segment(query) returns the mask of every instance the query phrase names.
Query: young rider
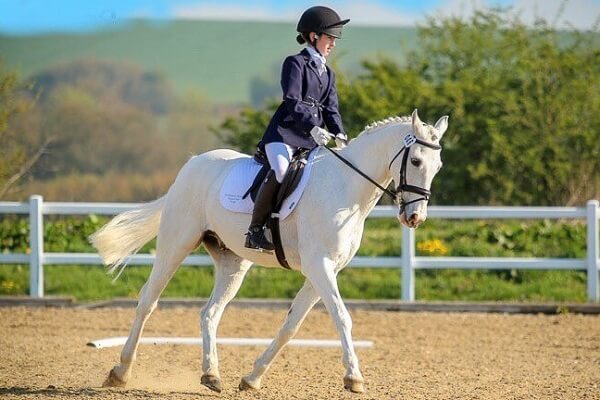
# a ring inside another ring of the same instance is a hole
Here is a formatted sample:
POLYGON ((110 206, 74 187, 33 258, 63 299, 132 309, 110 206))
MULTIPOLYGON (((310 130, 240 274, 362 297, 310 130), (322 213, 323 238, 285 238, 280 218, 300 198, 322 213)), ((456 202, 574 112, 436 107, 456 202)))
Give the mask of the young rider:
POLYGON ((302 15, 297 25, 297 43, 307 45, 300 53, 287 57, 283 62, 281 80, 283 100, 273 116, 258 146, 266 155, 271 168, 258 191, 255 202, 251 223, 247 234, 245 246, 252 249, 272 251, 275 247, 264 235, 265 224, 271 212, 273 201, 290 163, 293 154, 299 149, 312 149, 317 146, 327 144, 331 136, 335 137, 337 146, 342 146, 347 141, 338 107, 338 99, 334 72, 326 63, 326 58, 335 46, 336 40, 342 36, 342 27, 351 20, 341 18, 333 9, 321 6, 308 8, 302 15))
POLYGON ((275 112, 258 146, 267 156, 271 168, 258 191, 254 204, 254 210, 246 238, 246 247, 253 249, 270 251, 274 249, 273 245, 264 235, 265 224, 271 212, 273 201, 290 163, 293 154, 299 149, 310 149, 327 144, 331 136, 335 137, 337 146, 342 146, 347 140, 338 106, 338 100, 334 72, 326 63, 326 58, 334 48, 336 39, 342 38, 342 27, 351 20, 341 18, 335 11, 328 7, 316 6, 305 11, 298 22, 296 42, 307 45, 300 53, 288 57, 284 60, 281 72, 281 87, 283 91, 283 100, 275 112))

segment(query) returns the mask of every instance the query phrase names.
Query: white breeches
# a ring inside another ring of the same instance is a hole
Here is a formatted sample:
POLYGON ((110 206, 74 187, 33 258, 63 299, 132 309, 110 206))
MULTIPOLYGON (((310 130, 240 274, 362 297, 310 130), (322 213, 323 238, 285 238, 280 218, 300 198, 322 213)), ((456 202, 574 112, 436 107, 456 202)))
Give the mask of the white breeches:
POLYGON ((272 170, 273 169, 276 176, 276 180, 281 184, 291 161, 295 148, 281 142, 273 142, 265 145, 265 151, 272 170))

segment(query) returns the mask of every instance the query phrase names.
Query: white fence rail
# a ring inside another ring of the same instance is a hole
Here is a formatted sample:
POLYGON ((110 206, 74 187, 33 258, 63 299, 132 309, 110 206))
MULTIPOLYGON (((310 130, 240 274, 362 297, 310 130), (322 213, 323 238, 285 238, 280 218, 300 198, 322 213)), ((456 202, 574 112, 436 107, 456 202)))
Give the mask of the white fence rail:
MULTIPOLYGON (((589 301, 600 301, 599 268, 599 201, 589 200, 586 207, 487 207, 433 206, 429 207, 429 218, 462 219, 585 219, 587 223, 587 255, 585 259, 496 257, 416 257, 415 252, 415 237, 414 230, 402 226, 402 248, 401 257, 354 257, 349 266, 354 267, 385 268, 402 268, 402 288, 401 299, 408 301, 415 301, 415 269, 443 269, 447 268, 468 269, 514 269, 563 270, 587 270, 587 296, 589 301)), ((43 226, 43 216, 60 214, 75 215, 99 214, 112 215, 128 210, 137 205, 132 203, 86 203, 44 202, 41 196, 33 195, 28 203, 0 202, 0 214, 28 214, 30 221, 30 254, 0 254, 0 264, 30 264, 30 297, 44 297, 44 265, 60 264, 101 265, 100 257, 94 253, 44 253, 43 226)), ((370 215, 369 218, 394 218, 398 210, 392 206, 377 206, 370 215)), ((211 266, 212 262, 209 256, 192 255, 186 258, 182 265, 211 266)), ((130 257, 130 264, 151 265, 154 259, 152 254, 139 254, 130 257)))

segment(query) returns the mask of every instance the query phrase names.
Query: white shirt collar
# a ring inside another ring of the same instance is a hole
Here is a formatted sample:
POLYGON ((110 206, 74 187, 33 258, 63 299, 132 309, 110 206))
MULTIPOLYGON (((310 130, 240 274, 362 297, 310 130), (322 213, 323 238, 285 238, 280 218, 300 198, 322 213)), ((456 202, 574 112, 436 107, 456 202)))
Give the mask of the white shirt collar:
POLYGON ((313 47, 309 45, 309 46, 306 47, 312 59, 314 59, 317 63, 321 65, 325 65, 326 63, 326 58, 322 55, 313 47))

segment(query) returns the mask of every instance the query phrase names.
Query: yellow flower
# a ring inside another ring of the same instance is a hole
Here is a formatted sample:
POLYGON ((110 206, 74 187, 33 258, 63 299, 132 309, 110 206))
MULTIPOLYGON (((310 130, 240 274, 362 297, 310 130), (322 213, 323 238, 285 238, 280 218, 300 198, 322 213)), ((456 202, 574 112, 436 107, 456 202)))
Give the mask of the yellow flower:
POLYGON ((3 290, 9 292, 16 288, 16 283, 13 281, 6 280, 1 282, 1 285, 0 285, 3 290))
POLYGON ((444 255, 448 253, 448 248, 442 241, 438 239, 432 240, 427 240, 417 243, 417 249, 423 253, 431 255, 444 255))

